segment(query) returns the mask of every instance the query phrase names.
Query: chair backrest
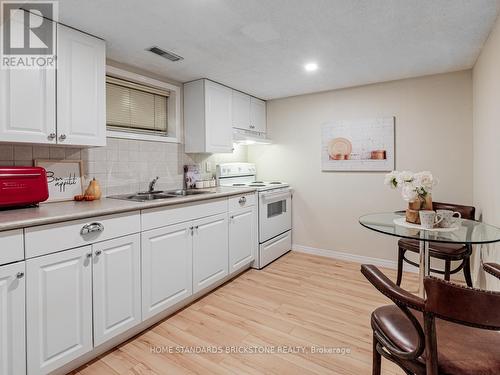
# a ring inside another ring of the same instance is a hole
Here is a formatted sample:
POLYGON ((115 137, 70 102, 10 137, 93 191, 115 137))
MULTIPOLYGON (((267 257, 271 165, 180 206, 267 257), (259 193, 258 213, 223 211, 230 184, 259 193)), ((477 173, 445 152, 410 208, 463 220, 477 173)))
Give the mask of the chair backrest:
POLYGON ((434 315, 438 318, 473 327, 494 330, 500 330, 500 292, 496 292, 470 288, 450 283, 434 277, 426 277, 424 282, 427 298, 425 302, 425 311, 434 315))
POLYGON ((433 202, 433 209, 436 210, 442 209, 445 210, 450 210, 460 212, 462 218, 471 220, 475 220, 475 207, 471 206, 460 205, 456 204, 448 203, 437 202, 433 202))

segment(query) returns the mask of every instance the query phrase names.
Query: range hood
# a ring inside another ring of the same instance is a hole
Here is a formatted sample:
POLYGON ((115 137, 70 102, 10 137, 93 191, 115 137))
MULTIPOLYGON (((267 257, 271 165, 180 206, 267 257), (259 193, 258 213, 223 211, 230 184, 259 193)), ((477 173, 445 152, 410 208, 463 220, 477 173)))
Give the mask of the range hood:
POLYGON ((265 133, 256 132, 242 129, 233 128, 233 143, 238 144, 246 145, 257 144, 270 144, 273 142, 266 137, 265 133))

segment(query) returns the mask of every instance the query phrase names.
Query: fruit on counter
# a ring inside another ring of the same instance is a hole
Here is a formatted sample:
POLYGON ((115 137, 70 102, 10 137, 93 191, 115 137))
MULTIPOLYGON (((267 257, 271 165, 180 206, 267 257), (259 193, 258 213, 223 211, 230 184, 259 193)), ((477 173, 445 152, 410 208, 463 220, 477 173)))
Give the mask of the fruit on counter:
POLYGON ((94 195, 84 194, 86 195, 75 195, 74 198, 75 201, 93 201, 97 199, 94 195))
POLYGON ((94 177, 85 191, 85 196, 92 196, 95 198, 91 200, 97 199, 97 200, 101 198, 101 194, 102 195, 100 186, 98 182, 94 177))

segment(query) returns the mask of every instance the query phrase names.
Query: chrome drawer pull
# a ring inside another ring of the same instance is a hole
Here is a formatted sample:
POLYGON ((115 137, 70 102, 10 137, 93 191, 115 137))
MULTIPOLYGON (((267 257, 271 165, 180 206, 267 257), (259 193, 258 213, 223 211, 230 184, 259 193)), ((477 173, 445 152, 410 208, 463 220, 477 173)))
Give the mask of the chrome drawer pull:
POLYGON ((247 200, 246 197, 241 197, 239 200, 239 204, 241 205, 245 204, 247 200))
POLYGON ((20 279, 24 277, 24 272, 18 272, 16 276, 19 280, 20 279))
POLYGON ((95 222, 93 223, 92 223, 84 225, 80 232, 81 235, 85 235, 91 233, 103 232, 104 231, 104 227, 101 223, 95 222))

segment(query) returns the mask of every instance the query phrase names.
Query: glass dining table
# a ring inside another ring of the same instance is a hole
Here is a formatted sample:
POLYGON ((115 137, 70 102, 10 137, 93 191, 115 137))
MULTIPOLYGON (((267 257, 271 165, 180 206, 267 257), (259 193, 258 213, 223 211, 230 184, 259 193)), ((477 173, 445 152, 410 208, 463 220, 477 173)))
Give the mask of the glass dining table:
POLYGON ((466 219, 457 219, 453 228, 424 229, 417 225, 406 223, 405 218, 405 213, 403 212, 394 212, 376 213, 364 215, 359 218, 359 223, 364 227, 379 233, 402 238, 418 240, 420 244, 419 261, 419 292, 420 296, 425 297, 425 292, 423 284, 424 277, 430 275, 430 268, 429 245, 431 242, 440 243, 449 243, 477 245, 500 242, 500 228, 480 222, 466 219))

